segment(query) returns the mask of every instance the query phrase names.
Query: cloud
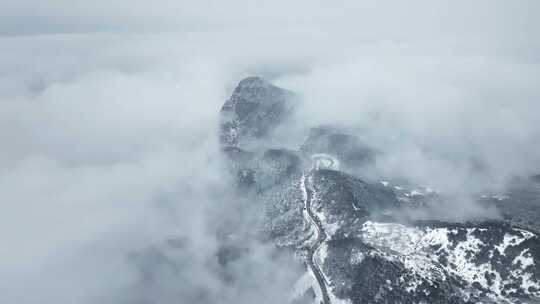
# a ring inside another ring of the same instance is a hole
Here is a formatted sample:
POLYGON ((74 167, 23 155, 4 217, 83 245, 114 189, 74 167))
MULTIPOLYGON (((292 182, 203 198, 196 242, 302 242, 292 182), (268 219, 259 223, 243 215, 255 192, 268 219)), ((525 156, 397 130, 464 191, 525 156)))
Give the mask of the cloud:
POLYGON ((393 1, 343 1, 338 5, 321 0, 309 1, 304 0, 291 2, 282 0, 258 3, 245 0, 222 2, 210 0, 194 1, 182 1, 162 0, 151 5, 141 0, 118 0, 110 1, 98 0, 91 2, 58 0, 46 1, 24 0, 5 0, 0 15, 0 33, 7 35, 44 33, 103 32, 207 31, 215 33, 224 30, 242 30, 247 28, 261 32, 291 31, 324 32, 345 37, 362 35, 373 39, 390 38, 426 38, 435 39, 450 35, 458 38, 468 35, 490 36, 494 38, 516 36, 516 29, 520 30, 517 36, 527 37, 534 33, 538 23, 535 12, 540 8, 535 0, 512 3, 505 1, 455 1, 451 2, 418 0, 401 3, 393 1))
POLYGON ((537 64, 519 62, 492 54, 483 56, 475 54, 452 56, 435 52, 421 56, 401 54, 402 47, 392 46, 389 50, 382 46, 383 54, 366 54, 339 64, 322 65, 314 69, 307 75, 294 76, 284 81, 288 82, 304 96, 306 108, 299 119, 311 123, 341 124, 357 129, 358 135, 385 153, 379 159, 379 169, 383 175, 415 178, 416 182, 454 191, 464 188, 471 190, 498 182, 497 186, 515 176, 529 175, 538 171, 538 158, 540 131, 535 122, 535 114, 539 109, 537 104, 539 71, 537 64))
MULTIPOLYGON (((233 263, 223 267, 216 260, 222 240, 214 232, 228 225, 248 235, 252 226, 242 224, 246 205, 229 193, 215 138, 218 110, 239 79, 255 73, 299 93, 304 103, 300 111, 301 129, 320 123, 339 123, 350 127, 355 133, 384 152, 372 174, 405 178, 455 192, 499 187, 509 177, 539 172, 540 133, 536 120, 539 80, 537 2, 461 2, 417 1, 405 4, 382 2, 347 2, 340 6, 310 1, 259 3, 237 1, 225 3, 165 1, 151 5, 138 1, 98 1, 91 4, 74 1, 7 1, 0 13, 0 118, 0 189, 4 208, 0 214, 1 302, 34 303, 170 303, 172 298, 196 303, 280 303, 298 270, 296 262, 253 240, 247 242, 249 250, 233 263)), ((461 209, 482 213, 465 199, 461 209)))
MULTIPOLYGON (((0 216, 1 237, 7 243, 2 249, 0 285, 2 301, 15 301, 19 303, 169 303, 173 301, 195 301, 199 303, 250 303, 253 298, 267 294, 266 299, 272 303, 282 298, 267 296, 277 291, 285 298, 298 263, 274 252, 272 248, 248 238, 242 241, 249 251, 230 264, 222 265, 217 261, 222 241, 215 233, 228 218, 237 218, 242 208, 229 193, 226 174, 221 165, 216 138, 218 109, 228 93, 221 73, 212 62, 198 60, 193 53, 175 58, 169 54, 161 58, 166 39, 156 49, 121 36, 79 35, 32 38, 5 38, 11 49, 8 54, 15 59, 1 62, 5 70, 0 92, 3 152, 0 162, 0 190, 6 210, 0 216), (25 51, 28 44, 38 45, 38 55, 25 51), (180 239, 181 246, 175 250, 165 244, 180 239), (228 282, 223 272, 235 282, 228 282)), ((250 227, 238 226, 235 233, 241 234, 250 227)))

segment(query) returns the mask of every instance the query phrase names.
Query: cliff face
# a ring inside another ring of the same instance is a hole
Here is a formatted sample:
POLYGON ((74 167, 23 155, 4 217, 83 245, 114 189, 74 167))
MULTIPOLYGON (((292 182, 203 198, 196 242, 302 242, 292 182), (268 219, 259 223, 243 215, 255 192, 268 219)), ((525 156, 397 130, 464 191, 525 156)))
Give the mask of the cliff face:
POLYGON ((293 93, 272 85, 257 77, 250 77, 241 81, 235 89, 232 95, 224 104, 221 109, 220 138, 222 145, 242 147, 254 140, 262 139, 270 135, 273 130, 282 122, 286 119, 291 112, 293 93))
MULTIPOLYGON (((250 149, 271 136, 277 126, 286 121, 294 108, 294 93, 272 85, 257 77, 243 79, 221 109, 220 139, 239 192, 254 198, 262 216, 263 229, 277 247, 293 250, 306 261, 306 267, 312 278, 312 284, 296 294, 293 300, 297 303, 339 303, 501 303, 540 302, 540 241, 537 233, 532 230, 533 224, 523 227, 512 226, 524 222, 520 217, 524 213, 508 205, 504 205, 505 219, 501 221, 481 221, 473 223, 425 222, 403 221, 400 211, 405 205, 421 204, 426 200, 438 200, 439 194, 429 189, 415 188, 411 191, 385 182, 370 183, 350 174, 349 168, 357 169, 376 161, 377 153, 358 138, 336 128, 315 126, 305 141, 298 144, 298 150, 288 150, 278 146, 267 149, 250 149)), ((536 194, 537 181, 532 181, 503 200, 528 201, 527 206, 539 212, 539 206, 530 202, 531 191, 536 194)), ((500 205, 502 199, 484 199, 482 203, 500 205)))

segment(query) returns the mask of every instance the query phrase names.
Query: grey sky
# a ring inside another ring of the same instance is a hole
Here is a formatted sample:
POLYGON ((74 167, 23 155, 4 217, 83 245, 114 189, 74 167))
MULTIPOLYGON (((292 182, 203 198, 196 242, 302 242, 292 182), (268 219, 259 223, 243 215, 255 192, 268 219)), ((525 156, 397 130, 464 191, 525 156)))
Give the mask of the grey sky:
POLYGON ((402 176, 452 191, 492 188, 500 191, 510 177, 540 172, 540 130, 538 126, 540 83, 540 1, 347 1, 339 3, 326 1, 124 1, 53 1, 3 0, 0 7, 0 177, 3 210, 0 214, 0 303, 108 303, 129 302, 140 273, 125 257, 162 244, 171 237, 183 236, 189 240, 185 253, 170 255, 178 264, 189 265, 180 277, 160 272, 157 276, 162 288, 148 291, 163 295, 155 303, 170 303, 171 297, 189 300, 201 285, 209 288, 209 303, 283 303, 271 296, 277 289, 287 290, 293 263, 285 258, 274 259, 270 247, 256 245, 253 254, 229 270, 238 278, 251 274, 232 287, 222 282, 212 265, 216 252, 211 210, 236 217, 240 202, 220 196, 226 191, 215 140, 218 109, 241 78, 255 73, 299 93, 304 103, 299 116, 305 127, 319 123, 339 123, 355 128, 359 135, 386 153, 376 168, 376 174, 402 176), (176 289, 189 276, 194 288, 176 289), (485 170, 479 174, 470 168, 479 161, 485 170))
POLYGON ((20 34, 91 32, 106 32, 193 31, 212 31, 235 28, 239 29, 244 28, 273 31, 277 29, 317 31, 346 31, 339 34, 344 36, 361 33, 373 37, 393 36, 395 38, 431 37, 436 38, 442 35, 464 35, 474 34, 526 36, 534 32, 538 22, 536 17, 540 6, 537 1, 453 1, 434 1, 420 0, 403 2, 395 1, 343 1, 338 4, 326 1, 238 1, 171 1, 165 0, 154 2, 117 0, 109 1, 99 0, 90 2, 57 0, 56 1, 4 0, 0 14, 0 27, 2 34, 20 34))

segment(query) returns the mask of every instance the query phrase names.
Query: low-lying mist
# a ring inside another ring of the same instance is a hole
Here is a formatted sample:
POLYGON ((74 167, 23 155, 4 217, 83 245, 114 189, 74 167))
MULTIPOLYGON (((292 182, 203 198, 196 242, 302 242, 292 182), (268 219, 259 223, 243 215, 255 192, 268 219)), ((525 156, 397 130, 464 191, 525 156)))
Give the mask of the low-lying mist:
MULTIPOLYGON (((193 18, 179 22, 172 13, 155 27, 160 10, 155 7, 146 19, 142 8, 122 14, 131 4, 119 1, 104 19, 97 18, 97 8, 81 15, 81 7, 65 6, 59 13, 36 6, 39 17, 34 25, 10 18, 0 22, 9 25, 6 36, 0 36, 0 190, 3 208, 0 214, 0 303, 284 303, 299 270, 297 261, 252 237, 258 228, 250 212, 256 202, 242 200, 233 194, 216 139, 219 109, 241 78, 256 74, 299 95, 297 111, 288 136, 270 144, 298 149, 308 128, 322 124, 340 125, 380 152, 375 165, 360 174, 374 180, 401 179, 462 198, 446 201, 411 217, 462 221, 477 216, 498 217, 497 211, 481 207, 469 197, 486 191, 502 192, 511 178, 540 173, 540 130, 538 122, 540 90, 539 43, 529 9, 492 1, 485 7, 460 4, 446 12, 447 5, 415 4, 405 13, 395 13, 392 6, 364 5, 363 10, 318 9, 305 1, 288 10, 270 6, 262 11, 250 6, 256 17, 243 16, 241 0, 229 6, 227 18, 215 11, 176 9, 193 18), (220 265, 221 232, 229 230, 245 238, 246 251, 231 264, 220 265), (79 33, 59 34, 59 27, 68 32, 71 25, 79 33), (296 13, 305 17, 296 25, 296 13), (137 32, 147 24, 150 32, 137 32), (189 22, 189 31, 182 29, 189 22)), ((31 8, 14 3, 12 13, 31 8)))

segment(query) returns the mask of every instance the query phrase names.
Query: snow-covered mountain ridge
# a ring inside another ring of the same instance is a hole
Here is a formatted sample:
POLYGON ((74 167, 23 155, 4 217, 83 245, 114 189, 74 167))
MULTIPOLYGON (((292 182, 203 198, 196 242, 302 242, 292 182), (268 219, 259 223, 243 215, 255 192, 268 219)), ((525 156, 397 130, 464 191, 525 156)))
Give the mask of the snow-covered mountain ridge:
MULTIPOLYGON (((410 191, 385 181, 373 183, 367 182, 351 173, 375 161, 379 152, 367 145, 358 138, 334 127, 315 126, 296 150, 279 147, 263 148, 277 126, 286 124, 294 107, 294 94, 272 85, 257 77, 251 77, 242 81, 221 110, 220 138, 231 172, 236 178, 236 186, 239 192, 254 198, 261 213, 262 229, 277 247, 291 249, 305 259, 306 269, 312 278, 311 284, 305 284, 305 276, 299 279, 292 302, 299 303, 532 303, 540 302, 540 241, 533 224, 513 226, 517 223, 524 223, 520 212, 505 205, 503 220, 460 223, 429 221, 406 221, 400 213, 404 205, 424 204, 426 199, 437 201, 441 196, 436 190, 424 187, 417 187, 410 191)), ((479 198, 483 203, 496 205, 505 200, 511 200, 534 207, 536 200, 521 199, 519 193, 500 199, 479 198)), ((539 193, 532 183, 527 194, 539 193)))

